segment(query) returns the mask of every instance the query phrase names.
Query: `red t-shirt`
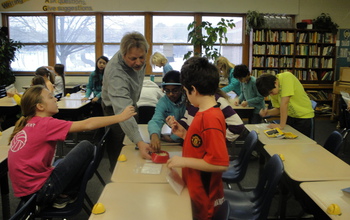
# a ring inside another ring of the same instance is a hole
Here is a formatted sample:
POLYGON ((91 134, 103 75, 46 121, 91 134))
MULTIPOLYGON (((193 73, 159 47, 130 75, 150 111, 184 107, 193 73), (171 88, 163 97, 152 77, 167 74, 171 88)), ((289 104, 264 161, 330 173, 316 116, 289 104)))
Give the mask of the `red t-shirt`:
MULTIPOLYGON (((229 166, 229 159, 225 141, 226 133, 226 128, 225 119, 221 110, 217 107, 214 107, 202 112, 197 112, 187 132, 184 142, 183 153, 183 157, 187 157, 203 159, 210 164, 224 166, 229 166)), ((183 168, 182 172, 184 180, 188 188, 192 203, 193 213, 195 219, 211 219, 216 210, 224 202, 224 196, 221 172, 206 172, 189 168, 183 168)))
POLYGON ((52 163, 55 153, 57 141, 64 141, 73 122, 60 120, 50 117, 33 117, 22 130, 15 135, 10 144, 10 147, 8 155, 8 164, 9 174, 15 196, 20 197, 32 194, 39 190, 47 180, 53 170, 52 163))

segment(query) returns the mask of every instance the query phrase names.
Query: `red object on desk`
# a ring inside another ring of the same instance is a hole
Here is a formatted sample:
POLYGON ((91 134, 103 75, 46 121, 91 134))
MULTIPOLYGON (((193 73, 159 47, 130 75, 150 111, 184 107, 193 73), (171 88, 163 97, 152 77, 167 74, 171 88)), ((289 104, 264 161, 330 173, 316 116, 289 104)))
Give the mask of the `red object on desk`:
POLYGON ((151 154, 152 160, 154 163, 166 163, 169 158, 169 153, 165 151, 161 151, 157 153, 154 152, 151 154), (166 154, 164 155, 159 155, 161 154, 166 154))

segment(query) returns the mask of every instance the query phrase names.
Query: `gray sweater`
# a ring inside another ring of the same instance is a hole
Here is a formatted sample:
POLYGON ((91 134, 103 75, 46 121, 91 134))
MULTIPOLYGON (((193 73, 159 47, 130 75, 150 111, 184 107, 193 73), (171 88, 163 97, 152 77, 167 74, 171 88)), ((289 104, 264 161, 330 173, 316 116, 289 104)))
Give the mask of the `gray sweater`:
MULTIPOLYGON (((131 105, 136 106, 136 104, 139 99, 145 73, 145 69, 146 65, 139 71, 135 71, 135 70, 126 65, 122 57, 122 55, 119 50, 107 64, 104 74, 103 80, 102 91, 102 95, 101 95, 103 103, 107 106, 112 106, 115 114, 120 114, 127 106, 131 105)), ((119 123, 122 129, 127 136, 132 142, 136 144, 140 141, 143 141, 138 129, 138 125, 134 117, 133 117, 125 121, 119 123)))

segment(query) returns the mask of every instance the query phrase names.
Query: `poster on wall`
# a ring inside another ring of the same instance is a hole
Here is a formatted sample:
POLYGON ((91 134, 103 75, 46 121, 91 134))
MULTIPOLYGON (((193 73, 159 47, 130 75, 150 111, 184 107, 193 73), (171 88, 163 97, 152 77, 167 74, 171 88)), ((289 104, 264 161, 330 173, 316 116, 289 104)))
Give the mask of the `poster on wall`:
POLYGON ((339 78, 340 71, 340 67, 350 67, 350 29, 339 29, 338 33, 337 50, 336 70, 337 75, 336 76, 336 80, 340 79, 339 78))

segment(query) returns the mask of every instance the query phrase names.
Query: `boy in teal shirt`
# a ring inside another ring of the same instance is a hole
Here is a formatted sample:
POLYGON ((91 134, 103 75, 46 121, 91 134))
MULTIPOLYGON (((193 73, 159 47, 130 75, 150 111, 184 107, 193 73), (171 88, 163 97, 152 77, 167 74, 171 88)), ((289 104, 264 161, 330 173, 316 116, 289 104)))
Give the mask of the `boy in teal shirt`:
POLYGON ((233 73, 234 77, 240 81, 241 90, 242 92, 239 96, 239 97, 234 100, 234 104, 237 105, 241 104, 241 106, 245 107, 247 106, 254 107, 254 111, 253 115, 249 118, 249 122, 253 124, 257 124, 262 122, 262 118, 259 113, 261 109, 265 109, 265 103, 264 98, 258 91, 256 85, 256 78, 250 74, 249 70, 248 70, 247 66, 242 64, 243 65, 236 65, 233 73))

